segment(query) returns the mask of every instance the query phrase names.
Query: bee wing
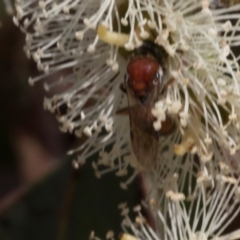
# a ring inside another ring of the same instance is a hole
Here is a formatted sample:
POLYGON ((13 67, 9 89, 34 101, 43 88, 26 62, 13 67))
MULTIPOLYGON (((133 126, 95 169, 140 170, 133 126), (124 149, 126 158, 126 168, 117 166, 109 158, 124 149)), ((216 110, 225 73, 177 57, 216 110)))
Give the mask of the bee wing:
POLYGON ((143 103, 139 102, 136 98, 131 90, 127 89, 129 107, 129 111, 131 134, 131 138, 133 150, 139 163, 143 168, 148 169, 153 166, 157 158, 159 142, 159 133, 153 128, 153 124, 154 118, 151 113, 151 110, 156 100, 156 93, 152 93, 148 94, 148 99, 143 103))

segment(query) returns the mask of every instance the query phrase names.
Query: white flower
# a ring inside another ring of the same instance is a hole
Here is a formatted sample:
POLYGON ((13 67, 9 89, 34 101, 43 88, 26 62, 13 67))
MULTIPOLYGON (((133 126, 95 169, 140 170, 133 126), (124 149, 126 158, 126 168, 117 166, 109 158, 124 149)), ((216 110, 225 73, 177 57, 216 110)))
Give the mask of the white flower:
MULTIPOLYGON (((147 239, 150 240, 188 240, 230 240, 239 239, 240 235, 240 231, 239 229, 228 234, 221 234, 232 220, 225 222, 227 218, 230 218, 239 212, 239 203, 233 203, 234 207, 238 209, 236 213, 232 207, 229 211, 225 209, 223 210, 219 209, 214 201, 218 201, 220 197, 225 197, 223 193, 217 193, 210 198, 206 200, 207 204, 206 208, 201 209, 199 208, 196 209, 197 213, 192 209, 197 207, 198 201, 202 203, 205 194, 194 201, 190 203, 190 210, 187 209, 184 203, 176 201, 169 203, 168 208, 169 214, 165 217, 163 211, 157 210, 158 223, 162 224, 157 232, 153 230, 151 226, 147 224, 146 220, 141 222, 139 219, 144 219, 140 213, 134 224, 127 215, 124 221, 123 225, 126 232, 121 239, 122 240, 134 239, 143 240, 147 239), (215 214, 214 210, 219 212, 215 214), (212 210, 208 210, 212 207, 212 210), (128 230, 126 229, 131 229, 132 231, 128 230)), ((152 202, 154 205, 154 201, 152 198, 152 202)), ((229 205, 229 202, 225 206, 229 205)))
POLYGON ((231 240, 240 238, 240 229, 236 229, 228 234, 223 234, 228 226, 239 213, 240 209, 239 186, 239 178, 225 176, 221 174, 216 177, 209 175, 205 172, 198 172, 197 182, 186 174, 184 171, 182 176, 174 175, 168 176, 165 180, 163 188, 159 188, 165 195, 161 195, 162 199, 157 193, 156 198, 150 198, 148 203, 143 204, 152 211, 155 222, 155 227, 149 225, 146 219, 141 213, 141 207, 139 206, 133 209, 138 214, 133 222, 129 216, 129 210, 125 205, 121 205, 121 214, 124 218, 122 225, 124 231, 121 240, 135 239, 142 240, 192 240, 231 240), (179 179, 187 177, 184 182, 179 179), (188 185, 188 180, 191 183, 188 185))
MULTIPOLYGON (((232 240, 240 238, 240 229, 237 225, 234 230, 226 231, 228 227, 239 214, 240 210, 240 177, 233 173, 226 163, 227 160, 225 155, 218 156, 219 167, 215 166, 215 170, 211 171, 205 166, 199 164, 199 161, 192 161, 190 165, 187 160, 178 168, 182 169, 177 173, 161 171, 162 177, 156 175, 150 177, 151 186, 147 194, 147 198, 143 200, 141 205, 136 206, 133 210, 136 214, 135 220, 132 220, 129 215, 130 211, 126 203, 119 204, 119 208, 123 217, 122 225, 123 233, 120 239, 123 240, 216 240, 232 240), (148 221, 149 212, 151 213, 150 224, 148 221), (142 208, 143 206, 145 215, 142 214, 142 208)), ((237 161, 238 157, 233 156, 232 162, 237 161)), ((89 239, 99 240, 99 238, 93 236, 89 239)), ((112 239, 117 239, 112 236, 112 239)))
MULTIPOLYGON (((97 1, 93 0, 59 1, 39 1, 37 5, 34 0, 16 1, 16 14, 14 21, 26 34, 26 43, 25 50, 28 56, 35 60, 39 69, 43 74, 28 80, 32 85, 43 79, 48 79, 44 85, 47 91, 56 91, 52 98, 46 98, 44 102, 45 108, 58 114, 58 119, 61 124, 60 129, 64 132, 74 132, 76 136, 80 137, 84 134, 89 138, 74 152, 81 151, 81 159, 85 159, 97 151, 105 152, 105 146, 114 145, 111 151, 105 157, 103 162, 116 169, 121 168, 129 164, 135 166, 134 161, 122 161, 124 156, 129 154, 130 150, 129 128, 128 119, 117 114, 118 110, 127 106, 126 98, 119 89, 119 84, 123 82, 129 50, 139 47, 145 39, 149 39, 164 48, 168 56, 165 61, 165 84, 171 79, 165 96, 159 96, 164 103, 164 111, 154 124, 156 130, 162 129, 161 122, 166 114, 171 115, 176 121, 177 129, 182 135, 174 144, 176 149, 168 149, 176 154, 182 155, 194 148, 195 152, 206 162, 210 161, 214 147, 211 142, 214 142, 233 153, 239 149, 240 83, 239 57, 235 56, 230 47, 240 45, 239 31, 240 23, 239 4, 220 9, 209 9, 210 1, 202 1, 186 0, 182 1, 132 0, 107 0, 97 1), (189 142, 185 145, 186 135, 191 137, 189 142), (67 106, 67 111, 61 111, 63 106, 67 106), (94 149, 90 148, 94 142, 94 149), (123 46, 127 51, 123 51, 123 46)), ((152 110, 156 112, 162 112, 157 109, 152 110)))

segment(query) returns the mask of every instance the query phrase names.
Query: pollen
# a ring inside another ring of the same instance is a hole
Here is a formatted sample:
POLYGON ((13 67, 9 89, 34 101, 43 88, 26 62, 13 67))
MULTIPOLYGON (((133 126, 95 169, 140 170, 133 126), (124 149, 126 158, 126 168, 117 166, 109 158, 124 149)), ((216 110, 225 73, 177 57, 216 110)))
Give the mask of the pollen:
POLYGON ((123 46, 127 43, 129 42, 129 35, 116 32, 112 32, 107 30, 103 25, 99 25, 101 26, 98 26, 97 33, 100 40, 109 44, 113 44, 119 46, 123 46))

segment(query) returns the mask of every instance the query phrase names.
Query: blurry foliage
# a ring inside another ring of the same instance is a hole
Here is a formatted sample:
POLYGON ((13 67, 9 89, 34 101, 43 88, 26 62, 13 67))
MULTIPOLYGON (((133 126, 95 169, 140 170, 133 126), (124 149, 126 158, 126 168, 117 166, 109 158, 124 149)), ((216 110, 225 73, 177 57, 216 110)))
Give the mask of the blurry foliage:
POLYGON ((102 177, 102 179, 96 179, 93 175, 93 171, 89 162, 82 168, 78 174, 72 168, 70 161, 66 161, 60 169, 40 183, 33 187, 26 196, 11 209, 5 217, 1 225, 9 239, 20 240, 24 240, 28 239, 35 240, 43 240, 66 239, 71 240, 80 239, 78 240, 87 239, 91 230, 95 230, 96 234, 104 238, 107 231, 111 228, 117 234, 121 233, 120 224, 121 220, 119 211, 117 206, 120 202, 127 201, 131 207, 137 203, 137 194, 138 188, 136 184, 132 184, 128 191, 121 191, 119 185, 119 181, 113 173, 102 177), (66 201, 65 197, 72 197, 71 201, 66 201), (76 173, 78 175, 76 179, 73 178, 76 173), (64 205, 67 202, 68 206, 64 205))

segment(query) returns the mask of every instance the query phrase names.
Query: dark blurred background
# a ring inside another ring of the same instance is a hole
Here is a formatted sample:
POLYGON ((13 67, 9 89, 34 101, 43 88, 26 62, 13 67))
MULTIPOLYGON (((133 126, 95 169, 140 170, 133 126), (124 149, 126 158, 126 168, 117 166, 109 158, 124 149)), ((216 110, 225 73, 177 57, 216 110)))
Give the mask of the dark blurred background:
MULTIPOLYGON (((67 156, 66 152, 78 144, 78 140, 68 134, 60 133, 57 122, 54 115, 43 110, 43 99, 47 94, 44 90, 41 82, 32 87, 28 86, 28 78, 37 74, 35 63, 27 59, 23 51, 24 40, 25 36, 13 24, 11 16, 6 15, 3 1, 0 1, 0 83, 0 240, 79 240, 88 239, 91 230, 95 230, 96 234, 104 240, 106 232, 110 229, 115 231, 116 236, 121 232, 120 226, 121 218, 117 205, 122 202, 128 202, 130 206, 136 205, 141 196, 141 182, 139 178, 125 191, 120 190, 119 179, 115 177, 114 173, 105 175, 100 179, 95 178, 90 159, 84 167, 78 170, 73 170, 71 162, 73 157, 67 156)), ((239 217, 226 231, 232 230, 239 226, 239 217)), ((234 50, 239 52, 239 48, 234 50)))
POLYGON ((108 174, 99 180, 95 177, 89 160, 83 168, 74 171, 71 164, 72 157, 66 156, 66 151, 77 145, 77 140, 71 135, 60 133, 56 119, 51 113, 43 110, 43 97, 47 94, 43 89, 42 82, 33 87, 28 86, 28 78, 37 74, 35 63, 27 59, 23 51, 24 36, 13 23, 11 16, 6 15, 4 6, 1 0, 0 11, 0 19, 1 23, 0 32, 0 163, 0 240, 44 240, 66 240, 77 240, 87 239, 91 230, 95 230, 98 236, 105 238, 105 234, 110 228, 118 234, 121 232, 120 225, 121 218, 117 207, 119 203, 128 201, 132 205, 136 204, 139 194, 138 183, 133 183, 128 191, 122 191, 119 187, 119 181, 114 174, 108 174))

